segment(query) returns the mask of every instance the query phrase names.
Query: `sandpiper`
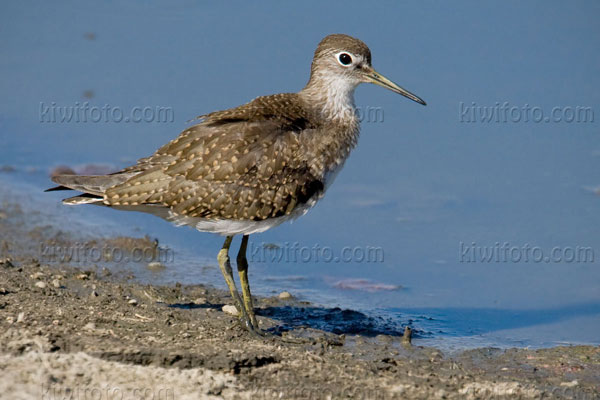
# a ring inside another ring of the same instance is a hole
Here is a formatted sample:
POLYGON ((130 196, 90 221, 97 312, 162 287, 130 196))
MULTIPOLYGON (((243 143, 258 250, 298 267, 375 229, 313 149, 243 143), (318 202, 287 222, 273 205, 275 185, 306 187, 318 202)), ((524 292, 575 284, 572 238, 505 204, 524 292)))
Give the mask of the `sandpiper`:
POLYGON ((60 186, 48 190, 76 190, 83 193, 63 200, 66 205, 95 204, 122 210, 142 211, 157 215, 178 225, 189 225, 200 231, 216 233, 227 236, 217 259, 244 327, 251 332, 263 335, 254 313, 248 277, 247 247, 250 234, 262 232, 306 213, 324 194, 356 144, 359 134, 359 122, 354 103, 354 90, 361 83, 370 82, 391 90, 423 105, 423 100, 376 72, 371 64, 371 51, 362 41, 344 34, 335 34, 324 37, 315 51, 308 83, 301 91, 259 97, 242 106, 199 116, 199 123, 183 131, 179 136, 136 164, 109 175, 88 176, 60 175, 51 179, 60 186), (237 258, 237 267, 243 296, 237 292, 228 252, 234 235, 243 235, 237 258))

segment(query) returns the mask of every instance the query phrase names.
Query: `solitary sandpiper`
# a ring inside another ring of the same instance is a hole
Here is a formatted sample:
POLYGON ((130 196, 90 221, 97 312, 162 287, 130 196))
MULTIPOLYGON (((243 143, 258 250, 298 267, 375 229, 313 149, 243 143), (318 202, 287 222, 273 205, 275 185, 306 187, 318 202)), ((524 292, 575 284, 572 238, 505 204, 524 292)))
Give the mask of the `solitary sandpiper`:
POLYGON ((357 142, 359 131, 359 120, 354 103, 353 92, 360 83, 370 82, 391 90, 425 106, 424 101, 376 72, 371 65, 371 51, 362 41, 343 34, 335 34, 324 37, 315 51, 308 83, 300 92, 259 97, 242 106, 199 116, 200 122, 183 131, 179 136, 136 164, 109 175, 86 176, 66 175, 53 176, 52 180, 61 186, 48 190, 78 190, 83 194, 63 200, 65 204, 96 204, 123 210, 141 211, 157 215, 178 225, 189 225, 200 231, 217 233, 227 237, 218 255, 218 262, 244 327, 251 332, 263 335, 254 312, 248 278, 247 245, 250 234, 261 232, 304 214, 321 198, 357 142), (243 235, 237 261, 242 297, 237 291, 228 254, 233 235, 243 235))

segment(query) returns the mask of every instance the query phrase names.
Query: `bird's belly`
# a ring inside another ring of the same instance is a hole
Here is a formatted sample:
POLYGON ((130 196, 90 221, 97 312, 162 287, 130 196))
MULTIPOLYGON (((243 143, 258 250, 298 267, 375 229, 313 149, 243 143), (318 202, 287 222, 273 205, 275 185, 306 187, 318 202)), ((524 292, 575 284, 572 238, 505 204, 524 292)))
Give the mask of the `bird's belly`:
POLYGON ((263 232, 269 229, 277 226, 287 221, 291 221, 307 213, 309 209, 313 207, 321 196, 315 195, 307 202, 296 207, 290 214, 277 217, 254 221, 254 220, 213 219, 196 217, 182 216, 170 212, 170 216, 167 219, 179 226, 185 225, 190 226, 200 231, 220 234, 226 236, 242 234, 246 235, 263 232))
POLYGON ((228 236, 231 235, 260 233, 277 226, 287 221, 291 221, 307 213, 324 195, 327 189, 335 179, 344 165, 344 160, 340 164, 336 165, 324 174, 323 179, 323 190, 316 193, 306 202, 298 205, 290 214, 261 220, 243 220, 216 218, 208 218, 184 216, 169 211, 169 215, 167 219, 179 226, 185 225, 190 226, 200 231, 215 233, 228 236))

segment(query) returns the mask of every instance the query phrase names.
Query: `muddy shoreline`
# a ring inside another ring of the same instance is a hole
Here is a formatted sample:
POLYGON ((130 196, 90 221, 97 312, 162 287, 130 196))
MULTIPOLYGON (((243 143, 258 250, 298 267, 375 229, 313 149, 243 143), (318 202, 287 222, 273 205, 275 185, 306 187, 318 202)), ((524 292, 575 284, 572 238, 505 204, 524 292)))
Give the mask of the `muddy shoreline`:
MULTIPOLYGON (((275 338, 263 340, 250 336, 235 323, 235 317, 222 311, 222 307, 230 303, 229 294, 209 286, 195 285, 155 286, 137 283, 128 273, 115 273, 98 266, 77 267, 67 263, 47 263, 39 259, 39 243, 68 243, 82 239, 55 226, 31 223, 18 204, 5 201, 0 208, 0 398, 103 398, 190 399, 194 398, 259 399, 285 398, 290 399, 356 398, 361 399, 430 398, 600 398, 600 348, 593 346, 569 346, 538 350, 481 348, 449 355, 434 348, 406 345, 400 336, 374 329, 356 333, 356 326, 344 326, 344 321, 361 321, 368 327, 369 317, 351 310, 321 309, 295 299, 256 298, 261 328, 307 339, 304 344, 290 344, 275 338), (331 324, 308 324, 295 317, 304 313, 318 314, 331 324)), ((124 251, 146 238, 111 238, 113 246, 122 246, 124 251)))

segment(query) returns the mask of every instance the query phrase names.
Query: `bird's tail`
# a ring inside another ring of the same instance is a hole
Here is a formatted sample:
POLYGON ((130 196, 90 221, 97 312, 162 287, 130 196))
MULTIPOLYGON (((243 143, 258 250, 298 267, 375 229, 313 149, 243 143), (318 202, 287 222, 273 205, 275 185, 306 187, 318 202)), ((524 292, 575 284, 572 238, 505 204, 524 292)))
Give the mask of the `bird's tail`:
POLYGON ((93 175, 89 176, 79 175, 58 175, 51 177, 52 181, 58 184, 58 186, 48 189, 45 191, 76 190, 82 192, 82 194, 62 200, 64 204, 72 205, 102 203, 104 194, 108 188, 119 184, 132 177, 136 173, 116 173, 108 175, 93 175))
POLYGON ((85 194, 71 197, 62 200, 62 204, 69 205, 92 204, 102 204, 104 198, 94 195, 85 194))

